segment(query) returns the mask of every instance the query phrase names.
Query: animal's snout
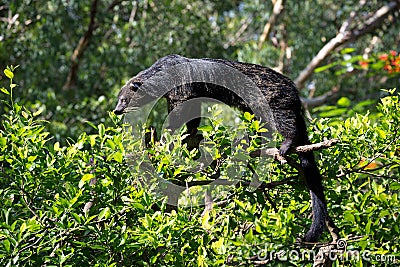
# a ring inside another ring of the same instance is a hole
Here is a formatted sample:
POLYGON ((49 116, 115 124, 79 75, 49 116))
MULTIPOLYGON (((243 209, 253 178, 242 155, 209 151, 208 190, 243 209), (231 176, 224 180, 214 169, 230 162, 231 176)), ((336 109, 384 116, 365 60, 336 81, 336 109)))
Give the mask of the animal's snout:
POLYGON ((127 103, 126 98, 122 97, 123 98, 120 98, 114 110, 114 114, 119 115, 123 114, 125 110, 126 106, 127 108, 127 103))
POLYGON ((116 109, 112 112, 114 112, 114 114, 119 115, 123 114, 123 111, 118 109, 116 109))

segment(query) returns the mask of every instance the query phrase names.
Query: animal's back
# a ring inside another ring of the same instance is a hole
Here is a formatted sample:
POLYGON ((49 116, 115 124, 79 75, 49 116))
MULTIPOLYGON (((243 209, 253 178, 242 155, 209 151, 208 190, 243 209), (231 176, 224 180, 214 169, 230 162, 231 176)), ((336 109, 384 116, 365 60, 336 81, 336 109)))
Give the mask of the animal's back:
POLYGON ((290 79, 270 68, 255 64, 219 59, 204 58, 200 59, 193 59, 174 54, 159 59, 149 68, 136 75, 144 78, 148 78, 154 75, 158 72, 183 63, 189 63, 202 64, 202 62, 222 64, 241 72, 253 81, 260 89, 266 98, 270 107, 270 108, 280 110, 293 110, 296 112, 301 112, 301 103, 296 86, 290 79))

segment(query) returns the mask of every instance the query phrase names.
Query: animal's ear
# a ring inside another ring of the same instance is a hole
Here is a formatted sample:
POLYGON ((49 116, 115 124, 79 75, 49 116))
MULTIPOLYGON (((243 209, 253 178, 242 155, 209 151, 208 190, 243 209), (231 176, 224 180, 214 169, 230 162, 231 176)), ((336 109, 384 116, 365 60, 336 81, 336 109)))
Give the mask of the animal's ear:
POLYGON ((139 82, 135 81, 136 82, 131 82, 130 85, 130 89, 134 91, 137 91, 140 87, 142 84, 143 83, 139 82))

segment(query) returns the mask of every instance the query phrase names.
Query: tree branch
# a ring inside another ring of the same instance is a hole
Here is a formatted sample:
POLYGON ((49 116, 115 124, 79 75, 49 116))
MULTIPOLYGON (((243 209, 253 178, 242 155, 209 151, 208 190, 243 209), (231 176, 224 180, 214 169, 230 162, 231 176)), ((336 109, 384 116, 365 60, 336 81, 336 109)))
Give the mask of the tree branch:
MULTIPOLYGON (((322 142, 308 145, 299 146, 291 149, 290 152, 293 153, 301 153, 313 151, 328 148, 340 142, 339 141, 338 139, 331 139, 322 142)), ((277 148, 264 148, 251 152, 250 155, 251 157, 272 156, 280 158, 279 151, 277 148)))
POLYGON ((79 66, 79 62, 88 46, 90 40, 96 27, 95 22, 95 16, 96 18, 98 0, 93 0, 91 5, 90 16, 90 21, 88 27, 86 31, 79 41, 77 46, 74 51, 71 57, 71 62, 72 62, 68 76, 66 81, 62 89, 69 89, 73 88, 76 84, 77 77, 79 66))
POLYGON ((235 46, 236 44, 240 39, 242 35, 246 30, 250 24, 251 24, 253 20, 252 16, 250 16, 241 22, 242 26, 239 29, 234 35, 232 38, 230 38, 229 42, 225 43, 224 46, 226 48, 228 48, 230 46, 235 46))
POLYGON ((330 53, 338 47, 348 42, 356 39, 368 33, 372 32, 383 24, 384 20, 393 12, 399 9, 400 5, 400 1, 396 0, 389 3, 383 6, 371 15, 365 22, 358 21, 355 23, 361 25, 361 27, 349 29, 351 24, 355 17, 355 12, 351 12, 349 19, 343 22, 338 34, 322 47, 322 48, 295 80, 295 84, 300 91, 304 87, 305 83, 312 75, 316 67, 318 67, 322 61, 326 59, 330 53))
POLYGON ((338 93, 339 89, 339 87, 334 86, 331 90, 327 92, 322 95, 316 97, 310 98, 305 98, 301 97, 301 100, 304 106, 308 108, 312 108, 315 107, 320 106, 326 102, 326 101, 334 96, 338 93))
POLYGON ((274 26, 277 20, 283 9, 284 0, 276 0, 273 7, 273 11, 268 22, 265 25, 262 33, 260 37, 258 45, 258 49, 260 49, 267 38, 270 32, 274 26))

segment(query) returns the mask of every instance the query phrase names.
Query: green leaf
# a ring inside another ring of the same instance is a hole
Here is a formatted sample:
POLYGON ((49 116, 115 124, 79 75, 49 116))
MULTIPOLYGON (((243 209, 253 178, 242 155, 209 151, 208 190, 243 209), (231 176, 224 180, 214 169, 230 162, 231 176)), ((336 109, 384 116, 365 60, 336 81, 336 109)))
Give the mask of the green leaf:
POLYGON ((99 130, 99 135, 102 139, 105 135, 105 128, 103 124, 99 124, 98 128, 99 130))
POLYGON ((27 112, 23 111, 21 112, 23 117, 26 119, 30 118, 29 117, 29 114, 27 112))
POLYGON ((89 137, 91 146, 93 147, 96 143, 96 137, 97 139, 98 135, 90 135, 89 137))
POLYGON ((125 244, 126 242, 126 238, 123 237, 120 242, 118 246, 121 246, 125 244))
POLYGON ((79 188, 82 188, 84 186, 85 182, 95 177, 94 176, 93 174, 85 174, 81 179, 78 185, 79 188))
POLYGON ((113 150, 115 149, 115 144, 111 139, 107 139, 107 141, 106 141, 109 147, 113 150))
POLYGON ((250 112, 246 112, 243 114, 244 118, 248 121, 251 121, 254 117, 255 116, 249 113, 250 112))
POLYGON ((370 234, 370 230, 372 222, 371 220, 368 220, 367 225, 365 227, 365 232, 367 235, 370 234))
POLYGON ((10 94, 6 88, 2 87, 1 89, 0 87, 0 91, 8 95, 10 94))
POLYGON ((341 97, 337 102, 338 106, 346 107, 350 106, 351 102, 349 98, 345 97, 341 97))
POLYGON ((386 137, 386 132, 383 130, 379 128, 376 128, 376 130, 380 138, 385 139, 386 137))
POLYGON ((300 214, 302 214, 309 209, 310 205, 310 203, 308 203, 300 210, 300 214))
POLYGON ((211 227, 210 222, 209 224, 210 216, 209 211, 207 211, 201 219, 201 223, 202 227, 206 229, 210 229, 211 227))
POLYGON ((398 182, 394 182, 390 184, 390 188, 393 190, 400 190, 400 183, 398 182))
POLYGON ((13 72, 7 69, 6 70, 5 68, 4 73, 9 79, 13 79, 14 77, 14 76, 13 72))
POLYGON ((205 132, 211 132, 213 130, 212 126, 208 125, 205 125, 198 127, 198 130, 205 132))
POLYGON ((5 137, 0 137, 0 146, 5 146, 7 143, 7 138, 5 137))
POLYGON ((111 212, 109 207, 107 207, 105 208, 101 211, 99 215, 98 220, 102 220, 104 218, 106 219, 110 217, 111 212))
POLYGON ((263 233, 262 229, 259 223, 257 223, 256 222, 255 227, 256 232, 260 234, 263 233))
POLYGON ((339 109, 330 110, 332 111, 321 112, 320 115, 322 117, 334 117, 339 116, 346 113, 347 112, 347 108, 337 108, 339 109))
POLYGON ((246 204, 237 199, 234 199, 234 202, 242 209, 246 211, 247 209, 246 208, 246 204))
POLYGON ((20 229, 20 233, 23 233, 27 228, 26 223, 25 222, 21 224, 20 229))
POLYGON ((7 238, 5 241, 4 239, 3 245, 7 253, 11 252, 10 251, 10 242, 7 238))
POLYGON ((113 154, 115 155, 113 156, 115 160, 119 163, 122 163, 123 157, 122 153, 121 152, 117 152, 113 154))
POLYGON ((383 210, 379 213, 379 217, 382 218, 386 216, 390 216, 391 213, 387 210, 383 210))
POLYGON ((91 122, 90 121, 86 121, 86 123, 96 130, 98 130, 98 127, 91 122))
POLYGON ((252 122, 251 126, 258 132, 260 127, 259 121, 257 120, 256 120, 252 122))
POLYGON ((355 111, 360 112, 364 110, 364 107, 367 107, 371 105, 375 105, 376 104, 376 100, 374 99, 370 99, 368 100, 362 101, 356 104, 353 108, 355 111))
POLYGON ((349 222, 354 223, 355 221, 355 217, 352 213, 352 211, 345 211, 344 214, 344 219, 349 222))
POLYGON ((85 174, 84 176, 83 174, 82 180, 85 182, 93 178, 95 176, 92 174, 85 174))
POLYGON ((41 114, 43 111, 43 109, 39 109, 33 113, 33 116, 37 116, 41 114))
POLYGON ((33 156, 29 156, 28 158, 28 162, 32 162, 36 160, 37 156, 37 155, 33 156))
POLYGON ((23 106, 16 104, 18 103, 14 103, 15 112, 18 113, 21 111, 22 107, 23 106))
POLYGON ((245 236, 246 241, 250 243, 252 243, 254 239, 252 227, 251 229, 250 227, 249 231, 245 236))
POLYGON ((54 145, 53 149, 55 150, 53 151, 58 151, 60 148, 60 143, 58 142, 57 141, 54 145))
POLYGON ((224 238, 222 237, 217 241, 213 242, 211 245, 212 249, 218 254, 220 254, 225 253, 224 238))
POLYGON ((10 228, 10 229, 13 233, 15 229, 15 227, 18 221, 14 221, 10 228))
POLYGON ((110 185, 111 183, 112 185, 112 180, 108 178, 103 178, 105 179, 101 179, 101 182, 102 186, 106 187, 110 185))
POLYGON ((74 213, 71 213, 75 220, 79 223, 81 223, 81 218, 78 214, 74 213))
POLYGON ((314 72, 317 73, 324 71, 330 68, 339 64, 339 62, 333 62, 333 63, 323 66, 320 67, 315 69, 314 72))
POLYGON ((136 202, 131 204, 133 205, 132 206, 137 209, 144 210, 144 206, 141 204, 136 202))
POLYGON ((347 54, 349 54, 355 51, 355 48, 345 48, 340 51, 340 52, 342 55, 347 54))

